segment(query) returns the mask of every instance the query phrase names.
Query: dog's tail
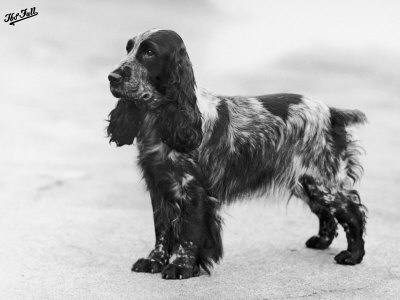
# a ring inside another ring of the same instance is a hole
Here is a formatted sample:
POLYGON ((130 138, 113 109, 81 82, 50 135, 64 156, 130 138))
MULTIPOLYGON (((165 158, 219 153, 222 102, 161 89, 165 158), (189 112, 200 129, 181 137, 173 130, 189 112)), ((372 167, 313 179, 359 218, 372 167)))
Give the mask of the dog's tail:
POLYGON ((354 183, 359 180, 363 172, 362 166, 359 160, 359 156, 364 152, 364 150, 346 129, 346 127, 356 125, 364 124, 367 122, 367 118, 365 114, 358 110, 349 110, 333 108, 330 108, 331 134, 332 142, 335 155, 341 161, 345 162, 345 169, 347 177, 351 179, 354 183))
POLYGON ((340 126, 345 127, 353 125, 363 124, 367 122, 367 118, 365 114, 359 110, 350 110, 334 108, 330 108, 331 122, 333 126, 340 126))

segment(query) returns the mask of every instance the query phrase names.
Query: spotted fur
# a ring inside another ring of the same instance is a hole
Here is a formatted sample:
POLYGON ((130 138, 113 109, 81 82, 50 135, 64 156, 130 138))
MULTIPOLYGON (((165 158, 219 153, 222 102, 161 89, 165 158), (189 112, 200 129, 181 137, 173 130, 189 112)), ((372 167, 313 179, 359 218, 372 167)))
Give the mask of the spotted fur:
POLYGON ((327 248, 336 234, 336 220, 344 227, 348 226, 349 248, 336 262, 346 264, 361 262, 364 252, 362 236, 365 226, 365 213, 361 204, 354 204, 352 197, 359 194, 351 189, 355 181, 359 179, 362 169, 358 159, 361 149, 348 132, 347 126, 365 123, 366 117, 361 111, 331 108, 321 102, 295 94, 277 94, 249 97, 216 95, 204 89, 197 89, 191 64, 182 39, 174 31, 152 30, 141 34, 128 41, 127 56, 109 76, 112 94, 120 99, 116 108, 110 114, 110 123, 108 129, 110 140, 120 146, 131 143, 136 138, 139 154, 139 161, 152 201, 156 239, 156 245, 148 257, 135 263, 132 271, 147 272, 162 272, 164 279, 186 278, 198 275, 199 265, 208 272, 213 262, 218 262, 222 256, 221 219, 218 212, 221 205, 245 197, 275 193, 286 197, 296 196, 307 202, 312 210, 320 219, 319 235, 306 242, 308 247, 322 249, 327 248))

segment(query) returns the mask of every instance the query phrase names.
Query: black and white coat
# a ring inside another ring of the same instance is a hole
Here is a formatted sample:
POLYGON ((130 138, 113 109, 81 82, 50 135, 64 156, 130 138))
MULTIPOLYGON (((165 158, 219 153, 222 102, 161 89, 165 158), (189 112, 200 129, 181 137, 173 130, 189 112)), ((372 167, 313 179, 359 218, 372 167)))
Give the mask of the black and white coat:
POLYGON ((200 266, 208 272, 211 265, 222 257, 221 218, 218 212, 221 205, 247 196, 277 193, 286 198, 293 196, 303 199, 320 220, 319 234, 312 237, 305 243, 308 247, 322 249, 328 248, 336 234, 337 222, 345 228, 349 247, 334 258, 340 264, 359 264, 365 254, 363 237, 365 222, 365 210, 356 191, 352 189, 353 183, 359 179, 362 169, 358 159, 360 149, 347 130, 348 126, 364 123, 366 119, 362 111, 331 108, 321 102, 295 94, 275 94, 251 97, 232 97, 216 95, 203 89, 196 88, 192 67, 182 40, 175 32, 164 30, 150 30, 128 40, 127 56, 109 76, 111 91, 115 97, 120 98, 116 107, 110 114, 108 133, 110 140, 120 146, 133 143, 136 137, 139 153, 139 161, 152 201, 156 238, 155 247, 147 258, 139 259, 131 270, 139 272, 162 272, 163 279, 187 278, 199 275, 200 266))

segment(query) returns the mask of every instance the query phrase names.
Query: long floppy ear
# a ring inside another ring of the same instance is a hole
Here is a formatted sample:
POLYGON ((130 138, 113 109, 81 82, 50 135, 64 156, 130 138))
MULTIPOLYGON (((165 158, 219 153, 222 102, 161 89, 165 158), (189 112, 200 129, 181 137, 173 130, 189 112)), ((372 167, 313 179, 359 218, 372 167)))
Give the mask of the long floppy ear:
POLYGON ((115 108, 110 112, 108 120, 109 124, 107 128, 107 136, 110 137, 110 143, 113 142, 119 147, 125 145, 131 145, 138 132, 141 121, 140 116, 140 112, 139 110, 133 101, 126 100, 124 99, 120 99, 117 104, 115 108))
POLYGON ((171 148, 180 152, 189 152, 199 147, 202 140, 202 124, 201 115, 196 103, 195 82, 192 66, 189 57, 182 42, 181 48, 170 56, 170 61, 166 71, 168 79, 165 89, 166 104, 161 109, 161 113, 159 117, 159 123, 162 141, 167 144, 171 148))

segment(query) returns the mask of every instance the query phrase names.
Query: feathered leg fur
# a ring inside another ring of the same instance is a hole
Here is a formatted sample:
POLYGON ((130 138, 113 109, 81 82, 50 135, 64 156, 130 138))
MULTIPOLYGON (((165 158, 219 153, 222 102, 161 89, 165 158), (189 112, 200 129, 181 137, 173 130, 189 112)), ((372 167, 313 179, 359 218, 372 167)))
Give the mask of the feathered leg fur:
POLYGON ((334 192, 316 181, 315 179, 309 176, 303 176, 300 181, 311 203, 315 203, 329 210, 329 211, 344 229, 346 233, 348 248, 335 256, 335 259, 338 264, 353 265, 361 262, 365 253, 363 235, 365 233, 366 213, 365 207, 361 204, 358 192, 354 190, 345 190, 334 192))
POLYGON ((163 278, 172 279, 187 278, 200 275, 200 266, 208 272, 213 262, 218 262, 222 256, 221 221, 218 212, 220 205, 218 201, 210 196, 204 186, 203 176, 189 154, 178 154, 172 159, 159 160, 160 152, 150 152, 155 148, 146 148, 146 155, 138 157, 142 167, 147 186, 151 193, 156 239, 156 245, 147 258, 138 259, 131 270, 139 272, 162 272, 163 278), (170 262, 171 255, 176 258, 170 262))
POLYGON ((171 254, 171 247, 169 247, 170 230, 159 221, 162 219, 162 211, 159 209, 161 204, 161 195, 155 194, 154 191, 150 193, 151 195, 151 199, 153 211, 154 220, 155 236, 155 247, 150 253, 147 258, 142 258, 137 261, 132 267, 132 271, 139 272, 144 272, 157 273, 161 272, 164 266, 168 264, 171 254))

